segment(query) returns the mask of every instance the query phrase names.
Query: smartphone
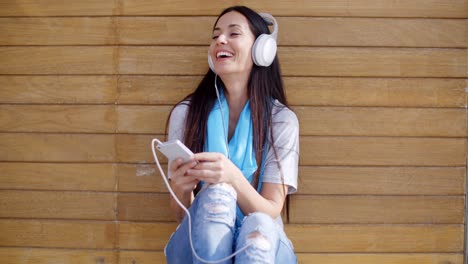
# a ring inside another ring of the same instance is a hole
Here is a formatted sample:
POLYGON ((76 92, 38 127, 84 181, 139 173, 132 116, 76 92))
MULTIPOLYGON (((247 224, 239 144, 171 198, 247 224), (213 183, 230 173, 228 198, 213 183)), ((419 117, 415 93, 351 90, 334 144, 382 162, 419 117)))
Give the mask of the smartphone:
POLYGON ((171 140, 157 145, 158 150, 166 156, 169 160, 173 160, 181 158, 181 160, 182 158, 184 163, 189 161, 192 160, 194 155, 192 151, 188 148, 179 140, 171 140))

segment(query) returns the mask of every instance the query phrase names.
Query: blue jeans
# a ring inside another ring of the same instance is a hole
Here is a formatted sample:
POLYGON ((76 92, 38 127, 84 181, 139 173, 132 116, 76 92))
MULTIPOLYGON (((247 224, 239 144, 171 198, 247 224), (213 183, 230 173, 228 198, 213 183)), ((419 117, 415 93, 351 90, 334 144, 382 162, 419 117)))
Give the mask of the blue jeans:
MULTIPOLYGON (((235 227, 237 195, 232 186, 225 184, 214 184, 202 189, 198 194, 189 210, 192 222, 192 236, 194 249, 201 258, 212 261, 221 259, 250 243, 246 250, 242 251, 234 257, 222 263, 278 263, 285 264, 298 262, 294 253, 292 245, 281 227, 269 215, 258 212, 250 214, 245 217, 240 227, 235 227)), ((202 263, 192 253, 188 235, 188 217, 186 216, 171 237, 165 249, 165 253, 168 264, 202 263)))

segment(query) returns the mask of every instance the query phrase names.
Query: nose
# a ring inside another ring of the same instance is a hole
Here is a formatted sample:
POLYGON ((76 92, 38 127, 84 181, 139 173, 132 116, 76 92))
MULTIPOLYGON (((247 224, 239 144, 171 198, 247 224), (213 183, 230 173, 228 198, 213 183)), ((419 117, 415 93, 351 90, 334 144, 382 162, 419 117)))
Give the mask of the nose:
POLYGON ((216 40, 217 44, 225 44, 227 43, 227 39, 225 35, 224 34, 220 34, 216 40))

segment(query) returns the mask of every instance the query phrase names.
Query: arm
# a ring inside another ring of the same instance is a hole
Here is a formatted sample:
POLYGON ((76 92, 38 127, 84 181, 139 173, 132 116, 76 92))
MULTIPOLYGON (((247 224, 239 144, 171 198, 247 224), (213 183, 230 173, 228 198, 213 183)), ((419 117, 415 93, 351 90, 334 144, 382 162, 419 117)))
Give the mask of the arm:
MULTIPOLYGON (((191 204, 194 198, 193 191, 199 180, 186 176, 186 171, 197 163, 190 163, 182 164, 182 160, 175 160, 173 161, 169 161, 168 172, 171 187, 178 198, 187 209, 191 204)), ((187 114, 188 106, 184 104, 180 104, 174 108, 170 116, 168 132, 168 140, 180 139, 183 143, 183 139, 186 114, 187 114)), ((174 198, 170 194, 170 209, 178 222, 181 222, 185 214, 182 208, 177 203, 174 198)))

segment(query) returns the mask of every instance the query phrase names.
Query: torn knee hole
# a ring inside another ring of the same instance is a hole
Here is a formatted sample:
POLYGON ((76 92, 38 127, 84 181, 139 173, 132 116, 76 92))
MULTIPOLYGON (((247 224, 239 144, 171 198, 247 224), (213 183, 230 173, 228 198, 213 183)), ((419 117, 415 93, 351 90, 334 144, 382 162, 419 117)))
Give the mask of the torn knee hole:
POLYGON ((271 248, 271 244, 269 240, 263 235, 260 232, 256 231, 251 233, 250 233, 247 238, 247 241, 252 244, 252 245, 258 249, 266 251, 269 251, 271 248))

